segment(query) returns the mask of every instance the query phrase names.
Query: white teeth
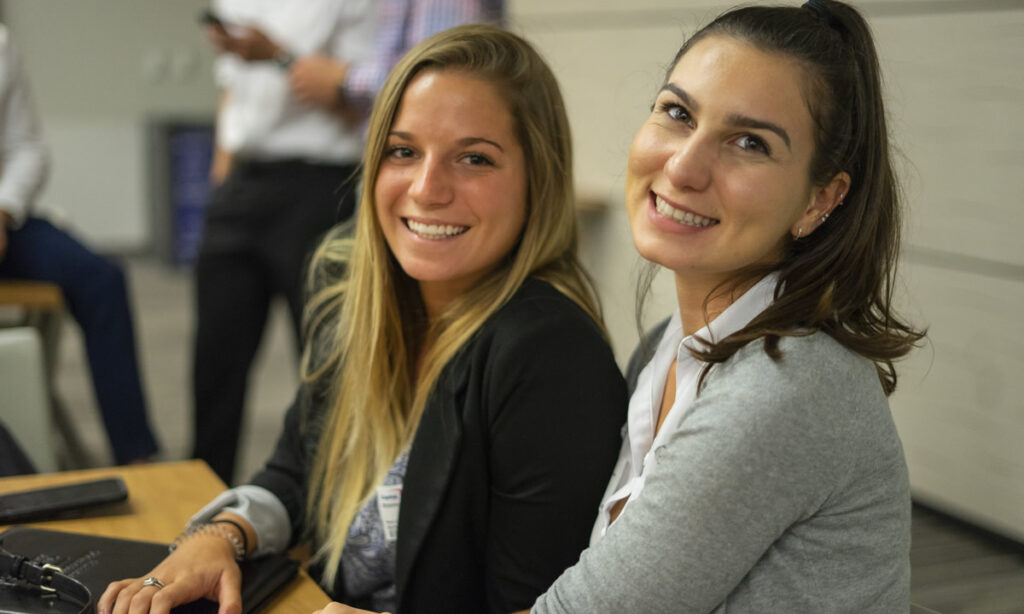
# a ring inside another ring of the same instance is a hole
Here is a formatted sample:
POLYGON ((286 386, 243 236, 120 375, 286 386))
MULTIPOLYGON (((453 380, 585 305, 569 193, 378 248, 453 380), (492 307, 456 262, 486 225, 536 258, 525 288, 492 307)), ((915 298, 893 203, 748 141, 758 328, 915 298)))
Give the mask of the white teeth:
POLYGON ((430 239, 437 239, 455 236, 463 233, 468 230, 468 226, 437 225, 426 224, 406 219, 406 226, 412 231, 419 236, 430 239))
POLYGON ((663 216, 668 217, 676 221, 686 225, 698 227, 706 227, 717 223, 717 220, 701 216, 672 207, 659 196, 655 195, 656 211, 663 216))

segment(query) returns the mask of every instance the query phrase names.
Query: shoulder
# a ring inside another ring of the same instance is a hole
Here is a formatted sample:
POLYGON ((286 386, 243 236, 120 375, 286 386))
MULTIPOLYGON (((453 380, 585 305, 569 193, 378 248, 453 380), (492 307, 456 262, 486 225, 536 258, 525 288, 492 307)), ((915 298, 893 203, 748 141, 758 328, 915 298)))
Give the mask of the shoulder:
POLYGON ((653 357, 657 347, 669 324, 671 317, 667 317, 645 333, 630 357, 626 370, 625 377, 630 394, 635 388, 641 371, 653 357))
POLYGON ((483 378, 501 387, 517 380, 541 378, 548 379, 595 379, 615 377, 621 383, 621 375, 607 340, 598 324, 576 303, 547 282, 529 278, 510 300, 491 316, 467 345, 456 371, 466 373, 473 371, 483 374, 483 378))
POLYGON ((779 346, 781 358, 775 361, 765 353, 762 340, 750 343, 725 362, 712 367, 694 407, 714 410, 699 412, 705 421, 735 421, 744 425, 769 445, 785 445, 797 443, 804 453, 833 458, 838 463, 884 451, 886 456, 901 456, 901 449, 887 401, 872 362, 852 352, 824 333, 819 332, 807 336, 781 338, 779 346))
POLYGON ((597 323, 577 304, 547 282, 531 278, 526 280, 520 288, 481 328, 481 337, 494 339, 504 345, 518 346, 529 341, 533 343, 546 338, 551 342, 579 340, 592 338, 603 342, 603 334, 597 323))
POLYGON ((762 390, 773 390, 783 394, 800 397, 807 391, 816 391, 862 395, 873 398, 882 393, 874 364, 869 360, 847 349, 825 333, 817 332, 809 335, 782 337, 779 342, 780 358, 776 361, 765 352, 762 340, 751 342, 739 350, 728 360, 713 368, 714 375, 711 379, 728 378, 733 386, 738 384, 762 390))

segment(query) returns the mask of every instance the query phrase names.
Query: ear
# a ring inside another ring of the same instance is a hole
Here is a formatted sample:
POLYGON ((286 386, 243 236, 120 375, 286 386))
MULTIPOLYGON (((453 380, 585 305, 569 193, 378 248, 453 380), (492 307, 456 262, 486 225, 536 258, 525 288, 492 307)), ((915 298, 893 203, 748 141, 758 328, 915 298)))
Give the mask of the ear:
POLYGON ((826 185, 812 187, 809 203, 803 214, 794 224, 791 228, 791 235, 795 238, 807 237, 826 221, 828 217, 835 208, 841 205, 852 183, 849 174, 845 172, 841 172, 835 175, 826 185))

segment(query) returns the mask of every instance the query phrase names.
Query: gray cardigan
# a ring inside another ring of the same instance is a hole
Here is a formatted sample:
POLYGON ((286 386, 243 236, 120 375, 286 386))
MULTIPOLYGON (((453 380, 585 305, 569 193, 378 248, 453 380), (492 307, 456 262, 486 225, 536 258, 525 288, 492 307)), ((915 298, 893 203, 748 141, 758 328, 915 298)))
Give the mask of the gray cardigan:
POLYGON ((756 341, 710 371, 703 391, 667 443, 655 452, 660 460, 642 492, 600 540, 535 603, 534 613, 668 612, 732 614, 783 612, 788 614, 841 612, 861 614, 907 612, 909 607, 909 549, 910 501, 907 471, 901 445, 872 362, 848 351, 824 333, 781 339, 782 361, 773 362, 756 341))

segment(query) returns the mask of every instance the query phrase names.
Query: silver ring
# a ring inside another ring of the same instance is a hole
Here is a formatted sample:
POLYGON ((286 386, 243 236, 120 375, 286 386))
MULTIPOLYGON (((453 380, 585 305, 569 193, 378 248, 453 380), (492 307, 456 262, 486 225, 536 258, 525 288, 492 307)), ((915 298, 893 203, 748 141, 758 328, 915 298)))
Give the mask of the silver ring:
POLYGON ((155 577, 150 576, 143 580, 142 585, 145 586, 154 586, 160 589, 164 588, 166 586, 160 580, 155 577))

